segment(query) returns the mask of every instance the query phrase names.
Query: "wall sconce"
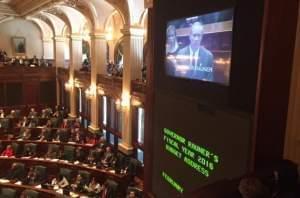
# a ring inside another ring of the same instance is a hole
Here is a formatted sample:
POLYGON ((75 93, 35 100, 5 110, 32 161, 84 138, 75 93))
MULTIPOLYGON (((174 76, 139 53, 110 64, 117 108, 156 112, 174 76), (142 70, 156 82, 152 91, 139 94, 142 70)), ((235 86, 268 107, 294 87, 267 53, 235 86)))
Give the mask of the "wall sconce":
POLYGON ((96 87, 94 86, 90 86, 89 88, 85 90, 85 92, 86 98, 91 99, 96 96, 96 87))
POLYGON ((66 90, 69 91, 74 87, 74 82, 71 80, 70 80, 64 84, 66 90))
POLYGON ((83 86, 83 84, 79 81, 76 79, 75 78, 74 86, 77 88, 82 88, 83 86))
POLYGON ((139 100, 135 98, 132 98, 131 103, 132 106, 138 107, 142 105, 142 102, 139 100))
POLYGON ((105 94, 105 92, 103 88, 101 87, 97 89, 99 95, 100 95, 104 96, 105 94))
POLYGON ((128 108, 129 108, 130 104, 130 97, 132 97, 128 94, 124 94, 123 92, 122 97, 121 99, 118 98, 115 103, 116 104, 116 108, 118 111, 122 111, 128 108))

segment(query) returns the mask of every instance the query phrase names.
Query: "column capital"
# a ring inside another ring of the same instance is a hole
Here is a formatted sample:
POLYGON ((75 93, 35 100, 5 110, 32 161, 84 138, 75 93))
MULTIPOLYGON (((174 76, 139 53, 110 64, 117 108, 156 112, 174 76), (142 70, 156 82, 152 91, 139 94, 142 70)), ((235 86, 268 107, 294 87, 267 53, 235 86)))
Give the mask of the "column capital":
POLYGON ((53 39, 49 38, 43 38, 43 40, 42 41, 46 43, 47 41, 49 43, 53 42, 53 39))
POLYGON ((121 28, 121 32, 122 32, 124 36, 131 36, 140 37, 144 37, 145 31, 145 29, 141 27, 137 26, 130 26, 126 27, 125 26, 122 30, 121 28))
POLYGON ((54 36, 53 39, 57 42, 64 42, 65 41, 65 37, 63 36, 54 36))
POLYGON ((82 41, 83 39, 82 35, 78 34, 71 34, 70 37, 73 41, 82 41))
POLYGON ((103 31, 103 34, 102 32, 100 33, 94 33, 90 34, 91 39, 97 39, 102 40, 106 40, 106 35, 103 31))

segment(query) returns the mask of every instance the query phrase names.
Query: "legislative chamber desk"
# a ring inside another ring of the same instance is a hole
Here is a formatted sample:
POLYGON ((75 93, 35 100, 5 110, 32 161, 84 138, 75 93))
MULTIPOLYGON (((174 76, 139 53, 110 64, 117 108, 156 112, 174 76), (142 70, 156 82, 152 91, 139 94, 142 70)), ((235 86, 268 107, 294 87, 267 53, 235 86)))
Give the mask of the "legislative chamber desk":
POLYGON ((9 169, 14 162, 24 163, 27 169, 28 168, 32 166, 39 165, 41 165, 47 167, 47 175, 50 176, 54 177, 54 176, 58 175, 60 167, 61 168, 67 168, 73 170, 73 172, 80 170, 84 170, 89 172, 91 175, 91 177, 95 177, 100 183, 104 183, 106 179, 111 179, 115 181, 119 184, 120 190, 120 191, 124 193, 129 183, 129 177, 128 175, 120 174, 115 173, 113 170, 108 170, 95 168, 85 164, 79 164, 81 163, 76 164, 62 160, 55 159, 35 158, 29 158, 23 157, 19 158, 11 157, 0 157, 0 166, 1 174, 5 176, 5 171, 9 169))
POLYGON ((65 197, 63 195, 55 192, 56 191, 50 190, 39 188, 37 188, 33 186, 25 185, 21 185, 13 183, 7 182, 9 183, 0 183, 0 188, 11 188, 16 190, 17 192, 16 197, 20 197, 22 191, 27 190, 33 190, 39 193, 39 197, 44 198, 65 197))
POLYGON ((20 146, 23 145, 30 143, 36 144, 37 146, 37 150, 36 154, 37 156, 41 156, 45 155, 48 149, 48 145, 55 144, 55 145, 59 145, 60 147, 69 146, 80 147, 87 152, 91 149, 95 148, 95 145, 93 144, 80 144, 73 142, 67 142, 65 143, 57 141, 46 141, 28 140, 1 140, 0 138, 0 140, 4 146, 9 144, 16 143, 20 145, 20 146))

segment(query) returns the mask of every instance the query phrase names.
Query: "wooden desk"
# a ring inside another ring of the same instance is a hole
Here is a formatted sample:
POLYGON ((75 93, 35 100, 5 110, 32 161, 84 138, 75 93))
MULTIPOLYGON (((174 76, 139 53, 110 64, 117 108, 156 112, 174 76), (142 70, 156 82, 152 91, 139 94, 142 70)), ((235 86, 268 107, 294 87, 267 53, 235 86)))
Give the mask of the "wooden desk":
POLYGON ((21 148, 17 154, 17 156, 23 154, 20 151, 25 144, 32 143, 37 145, 36 152, 36 156, 42 157, 46 154, 48 150, 48 146, 53 144, 61 146, 60 147, 60 151, 61 149, 62 151, 64 146, 68 146, 81 147, 87 155, 89 153, 90 149, 96 148, 94 147, 97 145, 85 144, 67 143, 57 142, 36 141, 30 140, 2 140, 1 139, 2 143, 4 149, 8 144, 16 143, 19 144, 19 148, 21 148))
POLYGON ((24 185, 19 185, 11 183, 0 183, 0 187, 3 188, 11 188, 16 190, 17 192, 17 196, 15 197, 20 197, 21 193, 25 190, 33 190, 37 192, 39 192, 39 197, 45 198, 62 197, 64 196, 60 194, 59 194, 52 190, 50 190, 39 188, 35 188, 34 186, 24 185))
POLYGON ((60 168, 67 168, 73 170, 73 172, 75 172, 79 170, 83 170, 88 171, 91 175, 91 177, 95 177, 98 182, 104 183, 106 179, 112 179, 118 183, 120 187, 120 191, 124 193, 125 193, 130 179, 128 175, 118 174, 115 173, 107 170, 94 168, 87 165, 81 164, 77 164, 66 162, 62 160, 55 161, 53 160, 47 160, 43 158, 38 159, 22 158, 18 158, 10 157, 12 158, 4 157, 0 157, 0 170, 3 171, 8 170, 14 162, 24 163, 27 169, 28 168, 32 166, 39 165, 41 165, 47 167, 47 174, 50 175, 54 176, 58 174, 60 168))

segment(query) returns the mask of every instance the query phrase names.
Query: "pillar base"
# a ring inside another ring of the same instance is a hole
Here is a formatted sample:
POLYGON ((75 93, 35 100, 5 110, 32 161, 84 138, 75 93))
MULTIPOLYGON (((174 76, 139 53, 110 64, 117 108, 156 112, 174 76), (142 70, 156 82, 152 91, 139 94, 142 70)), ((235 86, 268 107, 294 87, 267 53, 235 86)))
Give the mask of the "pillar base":
POLYGON ((118 145, 118 149, 123 153, 127 155, 132 155, 133 153, 134 148, 132 146, 126 145, 122 143, 119 143, 118 145))
POLYGON ((73 118, 77 118, 77 116, 70 113, 69 112, 68 117, 73 118))
POLYGON ((93 132, 91 133, 96 133, 100 131, 100 128, 98 127, 92 126, 94 125, 89 125, 88 127, 88 131, 93 132))

